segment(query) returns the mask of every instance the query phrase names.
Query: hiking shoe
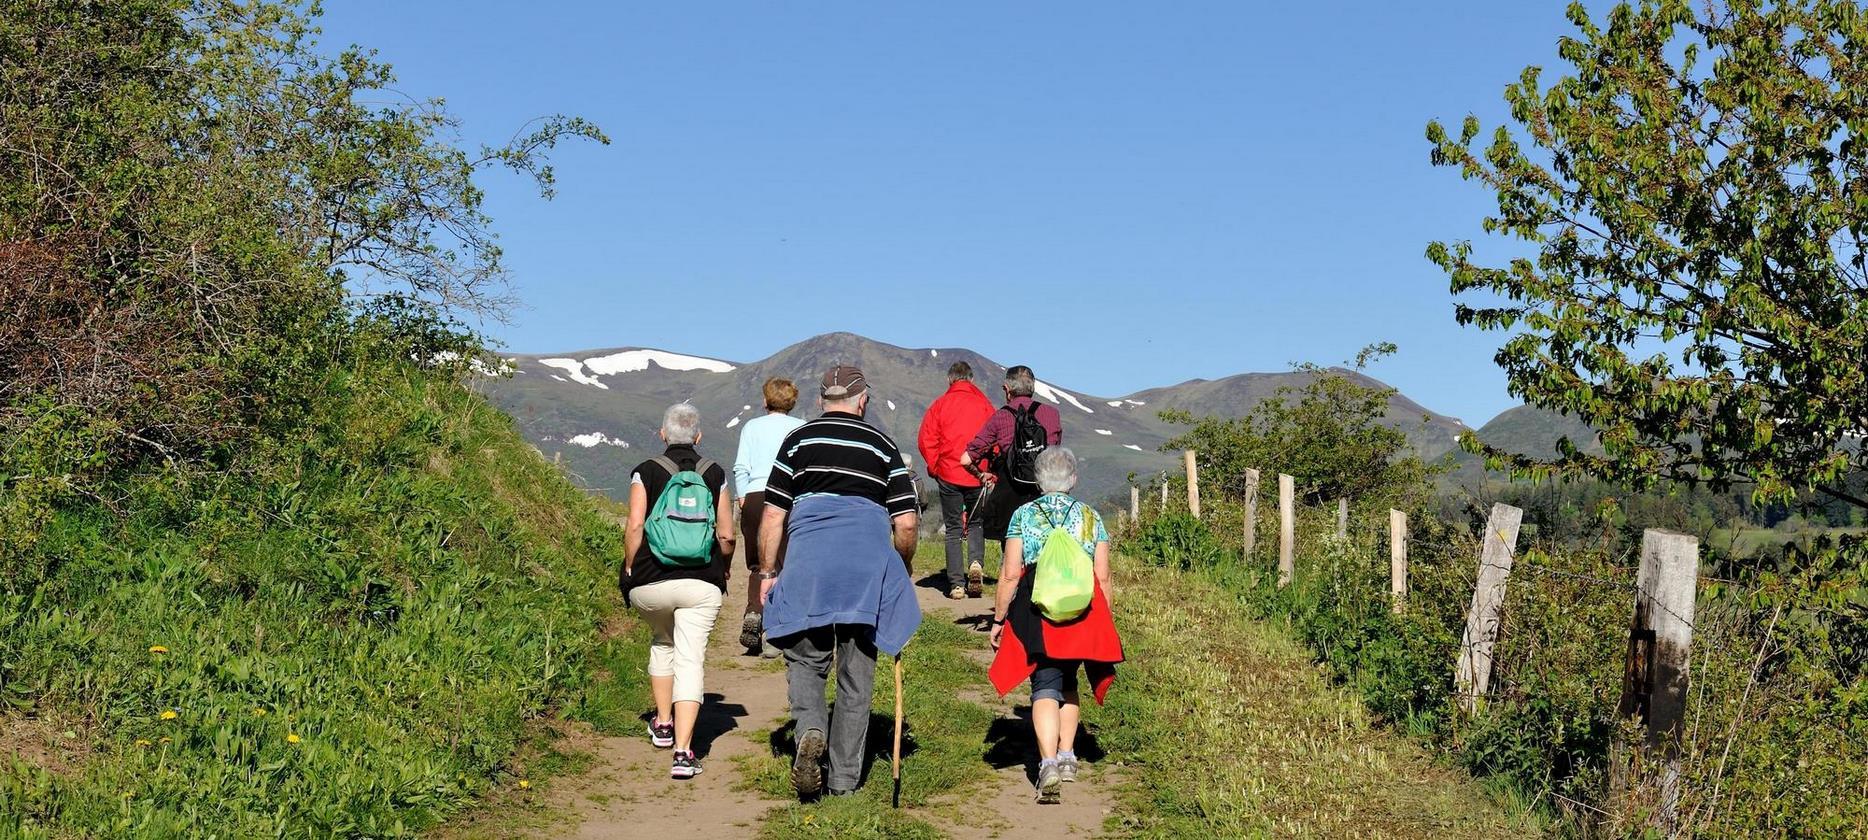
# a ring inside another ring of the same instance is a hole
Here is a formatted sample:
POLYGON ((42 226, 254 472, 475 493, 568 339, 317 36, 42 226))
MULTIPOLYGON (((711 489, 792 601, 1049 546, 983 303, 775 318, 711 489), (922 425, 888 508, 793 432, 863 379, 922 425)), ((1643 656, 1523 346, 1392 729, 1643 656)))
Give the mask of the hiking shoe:
POLYGON ((823 791, 823 761, 827 748, 824 732, 812 728, 798 739, 796 752, 791 769, 791 779, 795 790, 801 800, 808 801, 817 797, 823 791))
POLYGON ((1077 758, 1060 758, 1057 765, 1061 782, 1073 783, 1078 781, 1079 764, 1077 758))
POLYGON ((967 590, 962 586, 955 586, 949 590, 948 597, 953 600, 962 600, 968 597, 967 590))
POLYGON ((748 612, 743 617, 739 640, 742 647, 750 651, 760 649, 763 634, 762 613, 748 612))
POLYGON ((766 640, 761 643, 760 657, 764 659, 775 659, 782 656, 783 651, 766 640))
POLYGON ((965 593, 968 597, 981 597, 983 593, 983 566, 976 561, 968 569, 965 593))
POLYGON ((1062 777, 1058 763, 1042 763, 1039 770, 1037 804, 1056 804, 1061 803, 1062 777))
POLYGON ((674 735, 675 731, 673 722, 654 721, 649 724, 648 729, 652 745, 657 748, 671 748, 674 744, 674 735))
POLYGON ((670 774, 673 779, 688 779, 698 775, 702 772, 702 767, 698 759, 692 751, 674 750, 670 774))

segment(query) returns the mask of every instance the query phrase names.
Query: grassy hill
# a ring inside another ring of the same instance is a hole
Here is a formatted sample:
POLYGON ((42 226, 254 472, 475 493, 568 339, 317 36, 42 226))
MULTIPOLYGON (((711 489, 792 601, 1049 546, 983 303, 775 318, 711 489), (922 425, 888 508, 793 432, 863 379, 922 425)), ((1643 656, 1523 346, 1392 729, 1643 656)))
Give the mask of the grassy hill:
POLYGON ((0 769, 0 835, 33 837, 380 836, 412 835, 497 784, 528 720, 553 709, 601 721, 619 717, 610 698, 629 687, 593 688, 594 657, 611 641, 598 631, 617 604, 613 581, 621 534, 607 514, 519 438, 508 418, 442 375, 405 368, 358 370, 331 380, 333 398, 295 439, 265 443, 218 474, 149 473, 118 488, 120 496, 64 505, 54 513, 31 555, 43 562, 43 581, 0 597, 0 736, 13 759, 0 769))

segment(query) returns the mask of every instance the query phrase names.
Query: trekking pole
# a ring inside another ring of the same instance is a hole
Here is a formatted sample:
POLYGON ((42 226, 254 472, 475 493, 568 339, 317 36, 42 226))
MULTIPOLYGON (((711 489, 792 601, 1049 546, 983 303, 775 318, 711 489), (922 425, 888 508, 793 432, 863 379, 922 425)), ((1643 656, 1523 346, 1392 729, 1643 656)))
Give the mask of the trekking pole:
POLYGON ((895 710, 892 766, 893 783, 892 808, 899 808, 901 795, 901 765, 903 730, 903 667, 901 655, 897 653, 894 662, 895 710))

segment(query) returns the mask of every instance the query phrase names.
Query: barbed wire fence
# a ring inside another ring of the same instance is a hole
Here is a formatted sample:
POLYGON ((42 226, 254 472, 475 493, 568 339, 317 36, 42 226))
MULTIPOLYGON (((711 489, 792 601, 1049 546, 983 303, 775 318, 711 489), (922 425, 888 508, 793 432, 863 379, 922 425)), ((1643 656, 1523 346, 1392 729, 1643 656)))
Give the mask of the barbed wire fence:
POLYGON ((1705 583, 1736 591, 1741 603, 1756 594, 1737 580, 1702 576, 1699 538, 1662 529, 1646 529, 1633 556, 1585 552, 1554 554, 1520 539, 1523 510, 1502 503, 1492 505, 1477 536, 1445 521, 1411 522, 1408 511, 1362 509, 1347 499, 1299 503, 1291 475, 1277 475, 1275 497, 1261 499, 1259 470, 1246 470, 1243 494, 1202 493, 1196 456, 1185 454, 1185 497, 1169 493, 1170 476, 1159 476, 1160 504, 1153 504, 1155 487, 1131 487, 1129 507, 1117 517, 1123 533, 1133 535, 1144 522, 1172 514, 1192 515, 1217 533, 1236 534, 1238 563, 1279 591, 1326 573, 1352 585, 1363 608, 1378 602, 1400 622, 1427 611, 1462 629, 1444 667, 1451 677, 1448 701, 1475 721, 1502 698, 1529 699, 1557 690, 1579 693, 1609 730, 1609 746, 1593 769, 1562 768, 1581 778, 1574 788, 1545 785, 1555 810, 1615 824, 1620 830, 1689 837, 1718 813, 1733 746, 1756 714, 1761 673, 1782 648, 1778 635, 1781 605, 1762 624, 1742 609, 1700 610, 1705 583), (1592 802, 1574 793, 1591 786, 1602 793, 1592 802))

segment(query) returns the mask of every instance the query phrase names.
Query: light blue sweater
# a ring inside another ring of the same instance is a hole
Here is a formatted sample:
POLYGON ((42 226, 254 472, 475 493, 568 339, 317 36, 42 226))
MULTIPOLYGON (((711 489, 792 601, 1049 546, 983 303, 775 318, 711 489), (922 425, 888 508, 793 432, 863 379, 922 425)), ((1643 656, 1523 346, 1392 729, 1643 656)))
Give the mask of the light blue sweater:
POLYGON ((769 412, 747 422, 742 430, 733 467, 736 495, 743 499, 748 493, 764 491, 768 478, 782 442, 789 433, 804 423, 802 419, 788 415, 769 412))

